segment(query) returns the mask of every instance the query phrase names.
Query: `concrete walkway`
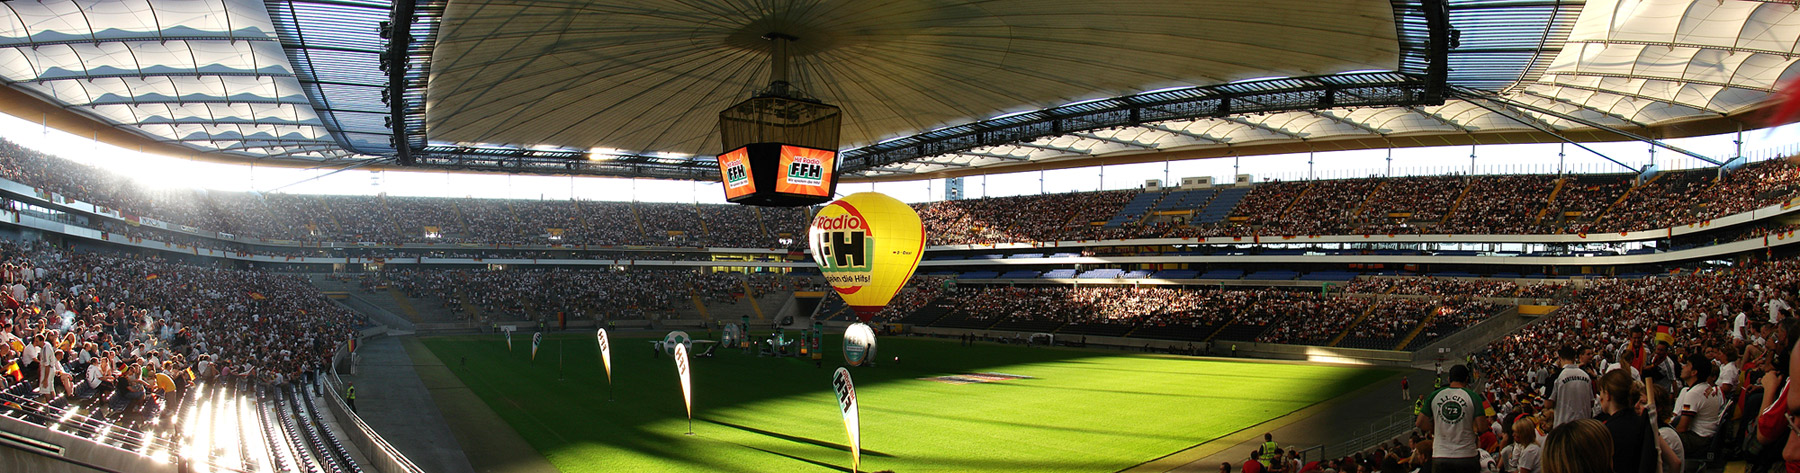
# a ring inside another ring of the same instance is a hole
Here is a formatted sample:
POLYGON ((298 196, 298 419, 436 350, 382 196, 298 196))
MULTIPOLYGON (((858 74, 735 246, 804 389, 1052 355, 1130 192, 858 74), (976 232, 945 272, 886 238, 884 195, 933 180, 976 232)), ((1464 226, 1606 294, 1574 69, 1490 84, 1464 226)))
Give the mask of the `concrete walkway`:
POLYGON ((471 473, 475 471, 433 398, 433 394, 415 371, 414 362, 396 337, 380 337, 369 340, 357 349, 361 359, 355 376, 343 376, 343 380, 355 383, 358 388, 358 415, 412 462, 427 472, 471 473))
POLYGON ((412 361, 417 376, 430 391, 431 403, 416 408, 456 414, 445 419, 457 442, 466 447, 461 453, 474 471, 485 473, 558 473, 558 469, 525 440, 465 385, 455 374, 415 337, 409 336, 400 339, 412 361))

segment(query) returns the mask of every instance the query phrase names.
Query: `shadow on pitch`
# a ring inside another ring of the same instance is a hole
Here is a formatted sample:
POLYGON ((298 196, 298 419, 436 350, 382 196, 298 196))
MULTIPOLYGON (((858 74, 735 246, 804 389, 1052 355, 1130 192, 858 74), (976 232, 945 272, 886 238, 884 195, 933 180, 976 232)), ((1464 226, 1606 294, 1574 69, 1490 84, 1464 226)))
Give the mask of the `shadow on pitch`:
MULTIPOLYGON (((816 439, 779 433, 731 423, 707 419, 699 419, 700 421, 734 429, 798 443, 813 445, 830 449, 848 451, 850 446, 816 439)), ((883 457, 890 458, 894 455, 864 448, 861 453, 868 456, 883 457)))

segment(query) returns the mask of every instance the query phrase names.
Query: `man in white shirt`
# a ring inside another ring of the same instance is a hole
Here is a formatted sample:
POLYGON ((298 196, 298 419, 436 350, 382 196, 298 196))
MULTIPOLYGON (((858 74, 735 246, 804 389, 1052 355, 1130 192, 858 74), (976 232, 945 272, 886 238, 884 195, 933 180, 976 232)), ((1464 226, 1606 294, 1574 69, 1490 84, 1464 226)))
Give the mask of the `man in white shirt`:
POLYGON ((1717 387, 1707 381, 1712 373, 1712 363, 1704 355, 1691 354, 1682 360, 1681 379, 1688 387, 1681 392, 1676 401, 1676 411, 1680 416, 1675 429, 1683 444, 1683 451, 1696 461, 1683 463, 1697 466, 1710 448, 1723 416, 1723 397, 1717 387))
POLYGON ((1747 334, 1745 332, 1748 319, 1746 312, 1741 312, 1734 318, 1731 335, 1734 339, 1741 340, 1745 338, 1747 334))
POLYGON ((1592 418, 1595 397, 1592 388, 1592 379, 1576 362, 1577 352, 1574 347, 1565 345, 1557 350, 1557 365, 1564 367, 1552 385, 1550 398, 1555 410, 1554 427, 1578 420, 1592 418))
POLYGON ((1769 316, 1769 323, 1779 323, 1783 311, 1792 310, 1792 307, 1778 294, 1771 294, 1770 299, 1766 304, 1769 316))

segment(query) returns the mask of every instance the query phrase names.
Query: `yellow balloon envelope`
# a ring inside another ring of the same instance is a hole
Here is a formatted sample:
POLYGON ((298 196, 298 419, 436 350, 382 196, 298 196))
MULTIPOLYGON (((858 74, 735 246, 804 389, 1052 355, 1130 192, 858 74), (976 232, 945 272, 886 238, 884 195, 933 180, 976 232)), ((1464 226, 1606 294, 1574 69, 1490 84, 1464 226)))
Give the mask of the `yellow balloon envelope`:
POLYGON ((808 232, 812 256, 827 280, 864 323, 881 310, 910 279, 921 258, 925 237, 919 217, 911 207, 893 198, 879 193, 865 192, 850 195, 826 205, 813 218, 808 232))

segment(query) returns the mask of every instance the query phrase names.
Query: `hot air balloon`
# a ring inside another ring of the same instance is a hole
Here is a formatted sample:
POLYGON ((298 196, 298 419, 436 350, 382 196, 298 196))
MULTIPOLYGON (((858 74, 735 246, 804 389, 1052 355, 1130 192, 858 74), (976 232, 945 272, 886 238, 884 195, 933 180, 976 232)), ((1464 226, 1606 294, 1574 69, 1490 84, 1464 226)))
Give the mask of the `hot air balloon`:
POLYGON ((925 238, 919 217, 911 207, 891 197, 879 193, 865 192, 850 195, 826 205, 814 217, 808 230, 813 259, 827 280, 863 322, 870 321, 910 279, 921 259, 925 238))

